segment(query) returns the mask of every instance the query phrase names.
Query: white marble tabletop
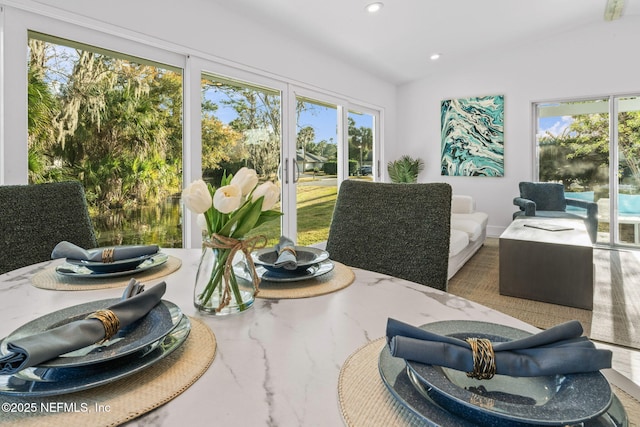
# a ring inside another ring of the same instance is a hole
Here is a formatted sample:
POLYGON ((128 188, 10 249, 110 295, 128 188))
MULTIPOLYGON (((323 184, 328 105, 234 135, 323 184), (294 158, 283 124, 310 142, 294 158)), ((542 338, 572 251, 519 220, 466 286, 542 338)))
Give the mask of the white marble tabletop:
MULTIPOLYGON (((129 424, 133 426, 209 426, 215 419, 215 425, 238 426, 343 426, 338 400, 338 378, 341 367, 350 354, 369 342, 385 335, 386 318, 391 317, 416 325, 443 320, 472 320, 500 323, 535 332, 536 328, 501 313, 458 297, 428 287, 376 273, 355 269, 355 282, 347 288, 327 295, 302 299, 267 300, 258 298, 252 309, 240 314, 222 317, 200 316, 192 304, 193 285, 200 251, 193 249, 169 249, 164 252, 182 259, 182 267, 175 273, 146 284, 150 286, 164 279, 168 285, 165 299, 176 303, 188 315, 202 319, 214 332, 218 345, 216 357, 208 371, 194 384, 175 399, 129 424)), ((0 276, 0 336, 4 336, 28 321, 61 308, 99 299, 120 297, 121 288, 89 291, 56 291, 39 289, 29 284, 29 277, 60 259, 16 270, 0 276)))

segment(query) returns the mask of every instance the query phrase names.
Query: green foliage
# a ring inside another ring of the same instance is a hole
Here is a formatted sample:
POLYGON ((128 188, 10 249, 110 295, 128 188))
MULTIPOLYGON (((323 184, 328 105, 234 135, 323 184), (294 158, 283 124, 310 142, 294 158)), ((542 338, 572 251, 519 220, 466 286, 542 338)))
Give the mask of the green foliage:
POLYGON ((388 171, 391 181, 395 183, 416 183, 419 174, 424 168, 424 162, 418 158, 414 159, 408 155, 404 155, 399 159, 388 163, 388 171))
POLYGON ((348 116, 348 132, 349 154, 349 158, 359 161, 361 156, 363 161, 366 160, 372 160, 373 150, 373 137, 372 128, 364 127, 357 128, 354 119, 348 116), (362 156, 359 154, 362 150, 362 156))
MULTIPOLYGON (((154 217, 163 213, 155 208, 180 192, 182 185, 183 120, 182 75, 166 69, 92 51, 91 47, 74 48, 29 38, 29 108, 28 112, 29 140, 28 162, 30 183, 76 179, 83 183, 93 218, 102 230, 118 230, 107 237, 114 244, 122 243, 122 226, 131 226, 140 235, 166 219, 154 217), (137 228, 133 225, 135 219, 124 217, 143 207, 149 211, 148 219, 156 222, 137 228)), ((272 179, 276 176, 280 159, 281 100, 279 94, 248 87, 203 79, 203 91, 216 90, 227 96, 219 104, 230 105, 238 114, 238 118, 226 126, 215 115, 219 105, 203 97, 202 154, 204 174, 211 183, 221 178, 217 172, 225 169, 234 171, 243 166, 254 167, 263 178, 272 179)), ((372 129, 356 128, 354 120, 349 119, 349 170, 355 174, 359 165, 356 158, 371 159, 373 147, 372 129)), ((322 168, 326 174, 337 175, 337 145, 331 141, 316 142, 312 128, 302 134, 305 150, 331 160, 322 168)), ((166 234, 172 243, 179 240, 180 219, 170 226, 179 231, 166 234)), ((162 243, 160 231, 146 234, 162 243)), ((298 101, 297 109, 304 108, 304 102, 298 101)))
POLYGON ((356 175, 358 171, 358 167, 359 161, 351 159, 349 159, 348 166, 349 175, 356 175))
POLYGON ((182 75, 170 71, 85 50, 72 49, 31 38, 29 42, 30 51, 29 74, 29 148, 30 182, 39 182, 72 179, 82 181, 92 210, 138 206, 156 203, 179 191, 181 187, 182 153, 182 75))
MULTIPOLYGON (((609 159, 609 114, 604 113, 598 114, 573 115, 573 120, 567 129, 561 134, 556 136, 549 133, 540 138, 539 144, 540 166, 540 179, 544 181, 561 181, 567 189, 571 184, 576 184, 586 189, 593 189, 599 185, 606 185, 609 179, 608 175, 609 159)), ((620 179, 627 177, 640 188, 640 111, 618 113, 618 142, 620 163, 618 173, 620 179)))
POLYGON ((576 149, 577 143, 572 139, 563 134, 558 137, 550 135, 545 136, 540 140, 539 159, 539 173, 541 181, 552 182, 562 182, 566 189, 575 184, 590 190, 594 185, 606 183, 608 179, 607 163, 608 165, 608 153, 603 155, 596 152, 579 154, 576 149))
POLYGON ((337 162, 335 161, 328 161, 323 163, 323 172, 328 175, 337 175, 337 162))

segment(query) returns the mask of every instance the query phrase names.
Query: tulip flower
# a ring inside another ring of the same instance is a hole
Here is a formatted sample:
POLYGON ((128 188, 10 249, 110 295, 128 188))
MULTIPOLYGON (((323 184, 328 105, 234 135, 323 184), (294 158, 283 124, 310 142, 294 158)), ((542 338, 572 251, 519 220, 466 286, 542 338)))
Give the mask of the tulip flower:
POLYGON ((255 170, 243 167, 232 177, 230 184, 237 185, 241 188, 243 197, 247 195, 255 188, 258 183, 258 176, 255 170))
POLYGON ((278 186, 271 181, 267 181, 256 188, 252 194, 252 200, 255 201, 261 197, 264 196, 262 207, 262 211, 266 211, 272 209, 278 201, 280 197, 280 190, 278 186))
POLYGON ((215 192, 213 198, 213 205, 215 209, 224 214, 227 214, 232 212, 240 207, 242 199, 242 189, 237 185, 231 184, 218 188, 215 192))
POLYGON ((190 210, 198 214, 202 214, 212 207, 212 196, 206 183, 201 179, 193 182, 182 191, 182 199, 186 207, 190 210))

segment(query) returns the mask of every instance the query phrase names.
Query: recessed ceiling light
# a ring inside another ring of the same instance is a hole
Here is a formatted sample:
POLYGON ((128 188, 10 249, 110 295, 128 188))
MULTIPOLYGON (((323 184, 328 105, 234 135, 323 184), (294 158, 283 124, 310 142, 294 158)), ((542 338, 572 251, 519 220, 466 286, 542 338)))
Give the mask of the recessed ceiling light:
POLYGON ((365 9, 370 13, 375 13, 379 11, 384 6, 382 2, 377 2, 367 5, 365 9))
POLYGON ((440 54, 436 53, 430 56, 430 59, 434 61, 440 58, 440 54))

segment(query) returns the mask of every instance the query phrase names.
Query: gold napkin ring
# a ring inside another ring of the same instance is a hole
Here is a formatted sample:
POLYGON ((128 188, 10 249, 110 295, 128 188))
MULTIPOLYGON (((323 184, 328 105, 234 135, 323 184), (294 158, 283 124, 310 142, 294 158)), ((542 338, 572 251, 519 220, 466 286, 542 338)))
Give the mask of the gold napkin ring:
POLYGON ((99 310, 87 316, 86 319, 95 319, 99 320, 102 324, 104 328, 105 332, 104 338, 96 343, 101 344, 108 340, 115 335, 118 331, 120 327, 120 322, 118 318, 114 312, 110 310, 106 309, 104 310, 99 310))
POLYGON ((297 257, 297 255, 296 250, 292 247, 285 247, 280 250, 279 255, 283 253, 284 252, 289 252, 296 257, 297 257))
POLYGON ((490 379, 495 375, 496 371, 495 354, 490 340, 478 338, 467 338, 466 341, 470 344, 473 355, 473 372, 467 372, 467 376, 476 379, 490 379))
POLYGON ((105 263, 110 263, 114 262, 114 248, 104 248, 102 252, 102 262, 105 263))

